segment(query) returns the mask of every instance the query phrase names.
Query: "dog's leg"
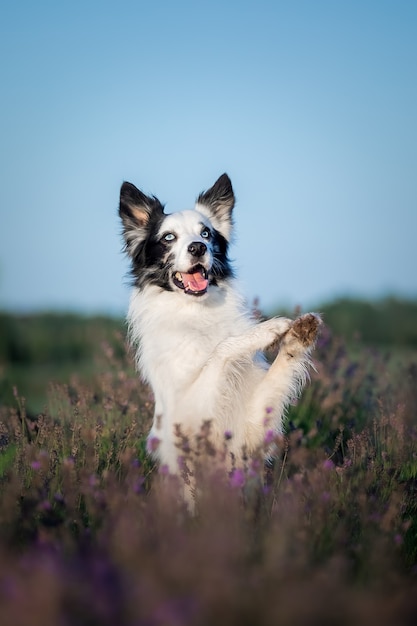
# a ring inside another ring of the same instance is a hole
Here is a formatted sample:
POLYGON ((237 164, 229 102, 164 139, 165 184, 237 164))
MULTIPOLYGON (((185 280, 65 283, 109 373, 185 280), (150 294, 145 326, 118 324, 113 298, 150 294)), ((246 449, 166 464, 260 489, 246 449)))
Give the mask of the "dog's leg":
POLYGON ((231 337, 223 341, 217 346, 207 364, 213 364, 217 367, 221 367, 225 365, 229 362, 233 362, 246 357, 252 357, 255 352, 264 350, 276 343, 287 333, 293 324, 292 320, 278 316, 255 325, 243 334, 231 337))
POLYGON ((282 339, 278 355, 254 393, 247 431, 248 442, 255 446, 262 442, 266 428, 272 428, 280 431, 282 420, 286 406, 299 395, 308 378, 308 369, 311 364, 309 356, 314 346, 321 320, 319 316, 309 313, 296 319, 282 339))

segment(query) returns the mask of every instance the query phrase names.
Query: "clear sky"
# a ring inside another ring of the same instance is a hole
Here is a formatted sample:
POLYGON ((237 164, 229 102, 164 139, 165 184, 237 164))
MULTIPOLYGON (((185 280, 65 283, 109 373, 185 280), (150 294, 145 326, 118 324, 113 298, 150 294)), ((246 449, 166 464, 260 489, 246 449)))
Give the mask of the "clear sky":
POLYGON ((262 308, 300 304, 304 309, 343 294, 375 297, 389 293, 417 297, 417 3, 413 0, 218 0, 78 1, 68 2, 22 0, 0 4, 1 115, 0 122, 0 310, 74 309, 87 312, 124 313, 128 298, 127 262, 122 255, 117 207, 120 184, 127 179, 165 203, 168 212, 192 207, 196 196, 226 170, 232 180, 236 195, 236 241, 231 253, 247 299, 259 296, 262 308))

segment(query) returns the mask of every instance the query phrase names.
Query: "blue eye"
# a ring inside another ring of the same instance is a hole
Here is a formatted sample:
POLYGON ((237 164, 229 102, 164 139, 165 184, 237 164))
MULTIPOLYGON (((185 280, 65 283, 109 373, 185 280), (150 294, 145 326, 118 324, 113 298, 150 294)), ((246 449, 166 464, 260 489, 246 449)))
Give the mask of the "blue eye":
POLYGON ((204 228, 201 233, 201 237, 203 238, 207 238, 207 240, 210 236, 210 231, 206 228, 204 228))
POLYGON ((167 242, 171 242, 175 240, 176 238, 176 236, 172 233, 166 233, 162 238, 163 240, 167 242))

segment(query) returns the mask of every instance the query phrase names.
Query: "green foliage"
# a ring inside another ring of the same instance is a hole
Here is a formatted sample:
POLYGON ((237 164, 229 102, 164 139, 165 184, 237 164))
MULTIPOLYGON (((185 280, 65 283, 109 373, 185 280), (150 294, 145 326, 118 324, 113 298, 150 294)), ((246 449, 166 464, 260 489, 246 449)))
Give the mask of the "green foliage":
POLYGON ((17 449, 15 445, 4 445, 0 449, 0 479, 5 476, 9 472, 13 465, 17 449))
POLYGON ((114 341, 114 332, 123 330, 123 322, 104 317, 84 317, 73 314, 66 314, 48 313, 36 315, 14 315, 4 313, 0 315, 0 361, 13 365, 22 364, 28 366, 35 365, 37 366, 52 363, 59 366, 63 363, 69 363, 76 365, 83 361, 90 359, 104 337, 110 342, 112 347, 120 352, 120 342, 114 341))
POLYGON ((347 299, 338 300, 328 305, 323 308, 326 322, 335 334, 351 339, 357 337, 366 344, 385 346, 399 346, 409 348, 417 348, 417 301, 406 301, 393 298, 388 298, 375 302, 347 299))
POLYGON ((408 349, 417 347, 417 300, 403 300, 392 297, 379 300, 372 301, 349 298, 341 298, 329 303, 316 307, 323 315, 326 324, 336 336, 343 337, 346 342, 355 342, 359 341, 367 345, 396 348, 401 347, 408 349))
POLYGON ((50 382, 69 383, 74 372, 84 380, 92 380, 97 372, 105 366, 100 361, 104 348, 113 352, 120 359, 126 350, 123 340, 124 326, 122 321, 104 317, 86 317, 75 315, 50 313, 35 315, 14 315, 3 313, 0 317, 0 404, 9 405, 13 402, 13 390, 16 386, 21 395, 27 398, 27 408, 30 413, 35 414, 43 410, 47 399, 47 392, 50 382))

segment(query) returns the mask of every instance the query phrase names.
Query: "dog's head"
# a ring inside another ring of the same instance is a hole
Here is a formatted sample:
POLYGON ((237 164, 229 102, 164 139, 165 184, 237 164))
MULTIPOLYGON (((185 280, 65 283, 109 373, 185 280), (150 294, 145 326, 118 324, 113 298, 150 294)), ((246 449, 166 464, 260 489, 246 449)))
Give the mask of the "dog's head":
POLYGON ((228 247, 232 232, 232 212, 235 200, 231 182, 227 175, 223 174, 209 190, 199 195, 194 209, 166 215, 163 206, 156 197, 146 195, 130 183, 126 182, 121 186, 119 213, 122 220, 125 249, 132 260, 132 271, 136 286, 142 288, 147 284, 153 284, 165 290, 181 292, 186 295, 203 296, 211 286, 215 286, 232 275, 232 271, 228 257, 228 247))

